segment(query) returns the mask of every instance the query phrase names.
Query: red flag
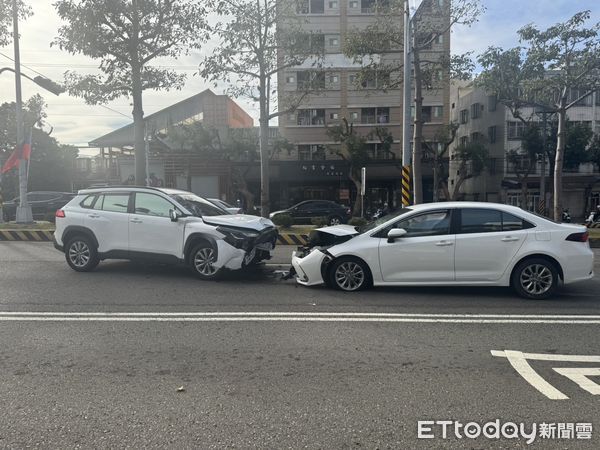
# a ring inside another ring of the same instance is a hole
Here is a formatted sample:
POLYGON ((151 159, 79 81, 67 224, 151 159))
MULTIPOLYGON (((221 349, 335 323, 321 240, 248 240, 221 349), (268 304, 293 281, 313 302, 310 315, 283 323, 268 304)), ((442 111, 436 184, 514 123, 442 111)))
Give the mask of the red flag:
POLYGON ((31 130, 24 142, 20 152, 19 148, 15 149, 2 167, 1 172, 3 174, 14 168, 18 168, 20 159, 30 159, 31 153, 31 148, 32 132, 31 130))

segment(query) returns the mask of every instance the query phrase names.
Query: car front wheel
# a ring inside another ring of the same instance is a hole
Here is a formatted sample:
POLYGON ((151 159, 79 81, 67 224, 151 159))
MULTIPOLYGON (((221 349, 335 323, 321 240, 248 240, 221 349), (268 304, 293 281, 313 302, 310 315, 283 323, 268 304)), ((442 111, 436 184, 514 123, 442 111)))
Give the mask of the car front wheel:
POLYGON ((512 282, 513 287, 519 295, 525 298, 537 300, 545 299, 550 297, 555 293, 558 286, 559 278, 558 272, 554 264, 542 258, 531 258, 525 260, 518 264, 513 273, 512 282))
POLYGON ((68 265, 74 270, 80 272, 88 272, 94 269, 99 264, 99 258, 97 250, 89 238, 82 236, 77 236, 68 241, 65 250, 65 255, 68 265))
POLYGON ((371 286, 371 276, 367 265, 361 260, 353 258, 341 258, 334 262, 330 272, 330 284, 334 287, 338 289, 351 292, 361 290, 371 286))
POLYGON ((217 280, 221 274, 221 270, 213 265, 217 259, 217 252, 209 243, 203 243, 194 247, 190 256, 190 262, 191 268, 195 275, 201 279, 206 280, 217 280))
POLYGON ((342 223, 342 221, 341 217, 337 216, 330 216, 328 220, 328 224, 331 226, 338 225, 342 223))

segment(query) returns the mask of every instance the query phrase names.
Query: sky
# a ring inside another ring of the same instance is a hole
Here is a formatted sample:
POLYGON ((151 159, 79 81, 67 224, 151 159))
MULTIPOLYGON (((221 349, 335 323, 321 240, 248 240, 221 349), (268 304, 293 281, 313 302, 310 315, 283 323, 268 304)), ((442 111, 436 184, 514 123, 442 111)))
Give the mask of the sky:
MULTIPOLYGON (((470 27, 456 27, 451 36, 452 53, 471 51, 476 55, 492 45, 507 48, 518 45, 516 31, 525 24, 534 23, 541 28, 563 21, 579 11, 592 10, 592 22, 600 21, 600 10, 597 0, 481 0, 487 9, 479 22, 470 27)), ((107 107, 87 105, 83 99, 63 94, 56 96, 40 88, 29 80, 23 79, 22 86, 24 100, 38 93, 43 96, 47 104, 46 131, 52 130, 52 135, 62 143, 86 147, 88 142, 132 121, 130 99, 122 98, 109 103, 107 107)), ((72 55, 50 46, 56 35, 61 22, 52 5, 53 0, 25 0, 33 7, 34 15, 20 24, 20 34, 21 60, 24 73, 32 77, 41 74, 58 82, 62 81, 64 72, 70 70, 86 73, 94 73, 98 63, 84 56, 72 55)), ((144 91, 144 111, 147 115, 191 96, 209 87, 219 94, 225 93, 225 85, 215 86, 194 74, 202 59, 216 43, 212 42, 199 51, 175 60, 158 60, 156 64, 176 67, 188 75, 185 87, 179 91, 144 91)), ((14 77, 11 72, 3 72, 0 76, 0 103, 15 101, 14 77)), ((0 68, 15 64, 7 57, 13 58, 13 47, 0 48, 0 68)), ((258 111, 256 105, 245 99, 235 99, 258 123, 258 111)))

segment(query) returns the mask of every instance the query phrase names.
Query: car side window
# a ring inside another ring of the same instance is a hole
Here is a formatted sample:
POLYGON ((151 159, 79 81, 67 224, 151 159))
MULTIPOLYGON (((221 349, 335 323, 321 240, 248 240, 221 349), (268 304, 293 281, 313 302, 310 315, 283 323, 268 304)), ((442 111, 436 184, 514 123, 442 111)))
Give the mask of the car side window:
POLYGON ((96 196, 94 195, 88 195, 80 204, 80 206, 83 208, 87 208, 87 209, 91 208, 94 203, 94 201, 96 198, 96 196))
POLYGON ((498 232, 502 232, 502 215, 500 211, 491 209, 486 209, 466 208, 461 210, 461 222, 459 230, 459 233, 464 234, 481 233, 498 232))
POLYGON ((434 236, 441 235, 446 235, 450 233, 450 211, 446 210, 444 211, 434 211, 422 214, 412 216, 397 222, 393 228, 400 228, 404 229, 408 232, 404 237, 434 236))
POLYGON ((313 209, 314 205, 314 202, 309 202, 301 205, 296 208, 300 211, 304 211, 308 210, 313 209))
POLYGON ((126 213, 128 210, 129 194, 105 194, 104 196, 102 208, 103 211, 113 212, 117 212, 126 213))
POLYGON ((135 194, 135 214, 140 214, 168 218, 170 210, 176 210, 175 206, 167 200, 155 194, 141 193, 139 192, 135 194))
POLYGON ((508 213, 502 211, 502 231, 514 231, 532 228, 535 226, 527 221, 523 219, 508 213))

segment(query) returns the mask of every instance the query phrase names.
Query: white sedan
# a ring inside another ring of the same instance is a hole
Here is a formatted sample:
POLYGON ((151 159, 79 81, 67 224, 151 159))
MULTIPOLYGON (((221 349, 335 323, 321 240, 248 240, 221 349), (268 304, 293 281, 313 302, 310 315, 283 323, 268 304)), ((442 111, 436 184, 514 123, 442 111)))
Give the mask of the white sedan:
POLYGON ((589 246, 587 229, 583 226, 556 223, 516 207, 501 204, 470 202, 449 202, 417 205, 406 208, 371 223, 358 232, 353 226, 343 225, 321 228, 315 231, 311 237, 311 247, 294 252, 292 262, 298 283, 309 286, 324 284, 346 291, 354 291, 373 286, 512 286, 520 296, 533 299, 547 298, 555 292, 560 280, 566 284, 593 278, 593 253, 589 246))

